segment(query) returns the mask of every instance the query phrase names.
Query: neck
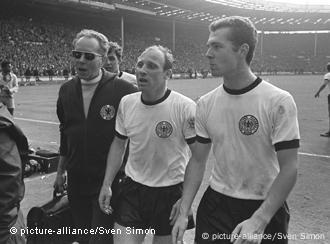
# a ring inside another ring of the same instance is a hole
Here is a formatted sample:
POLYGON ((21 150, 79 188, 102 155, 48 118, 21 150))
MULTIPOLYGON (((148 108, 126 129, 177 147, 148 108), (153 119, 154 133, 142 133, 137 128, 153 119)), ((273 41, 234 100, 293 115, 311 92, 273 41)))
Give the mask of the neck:
POLYGON ((248 68, 239 70, 234 73, 230 75, 227 75, 223 77, 223 83, 226 88, 237 90, 242 89, 248 86, 254 82, 256 80, 257 76, 253 73, 249 67, 248 68))
POLYGON ((96 78, 100 75, 101 71, 100 69, 99 71, 96 75, 91 78, 87 80, 85 80, 83 81, 89 82, 96 78))
POLYGON ((167 87, 163 87, 160 89, 155 91, 149 92, 142 91, 142 94, 141 94, 143 101, 147 102, 151 102, 151 103, 156 101, 162 98, 165 94, 167 90, 167 87))

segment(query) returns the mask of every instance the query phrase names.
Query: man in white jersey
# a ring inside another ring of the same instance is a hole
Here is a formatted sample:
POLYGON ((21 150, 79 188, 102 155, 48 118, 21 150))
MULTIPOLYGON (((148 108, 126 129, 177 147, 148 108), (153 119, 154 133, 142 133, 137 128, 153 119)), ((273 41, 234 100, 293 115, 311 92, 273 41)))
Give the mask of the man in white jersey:
MULTIPOLYGON (((319 89, 315 95, 315 98, 318 98, 321 91, 327 86, 328 86, 330 90, 330 63, 327 64, 327 68, 328 74, 327 72, 324 76, 324 82, 319 89)), ((329 122, 329 130, 326 132, 319 135, 326 137, 330 137, 330 94, 328 94, 328 106, 329 122)))
POLYGON ((109 50, 107 54, 107 59, 104 66, 105 69, 110 72, 115 73, 119 76, 118 77, 131 83, 137 85, 136 79, 135 75, 125 72, 120 70, 120 64, 122 61, 122 54, 123 52, 121 47, 118 43, 114 42, 109 42, 109 50))
POLYGON ((218 77, 223 77, 223 84, 200 98, 197 103, 196 114, 196 146, 187 168, 183 194, 180 208, 180 212, 172 231, 173 243, 181 243, 187 220, 187 214, 202 180, 208 155, 212 145, 214 155, 216 160, 209 185, 197 209, 195 243, 233 243, 237 244, 256 243, 273 243, 280 244, 288 242, 280 238, 287 233, 289 216, 286 200, 296 181, 297 173, 297 149, 299 145, 299 132, 296 106, 292 97, 289 93, 276 87, 254 75, 249 67, 257 41, 257 31, 248 18, 238 17, 228 17, 212 22, 209 28, 210 32, 207 44, 208 49, 206 55, 209 61, 212 75, 218 77))
MULTIPOLYGON (((150 46, 139 56, 136 66, 136 76, 140 92, 126 96, 121 100, 116 121, 116 135, 109 152, 105 177, 99 198, 100 207, 105 212, 109 212, 112 193, 110 186, 121 164, 124 151, 128 138, 130 149, 125 171, 128 178, 123 182, 121 193, 117 198, 115 210, 115 229, 122 233, 114 236, 114 243, 121 244, 142 243, 146 233, 145 230, 150 228, 154 236, 153 243, 171 243, 171 225, 170 217, 172 206, 180 199, 182 192, 182 183, 184 179, 185 169, 189 159, 189 149, 193 148, 196 134, 194 125, 195 115, 195 103, 190 99, 178 93, 167 88, 167 82, 170 78, 173 61, 172 55, 168 49, 161 46, 150 46), (134 229, 144 230, 138 233, 130 230, 134 229)), ((193 227, 192 215, 190 215, 190 223, 193 227)))
POLYGON ((15 106, 14 98, 14 94, 18 91, 18 81, 17 77, 12 71, 12 67, 11 62, 7 61, 3 61, 1 64, 2 71, 0 74, 0 102, 2 102, 7 108, 11 115, 13 115, 15 106))

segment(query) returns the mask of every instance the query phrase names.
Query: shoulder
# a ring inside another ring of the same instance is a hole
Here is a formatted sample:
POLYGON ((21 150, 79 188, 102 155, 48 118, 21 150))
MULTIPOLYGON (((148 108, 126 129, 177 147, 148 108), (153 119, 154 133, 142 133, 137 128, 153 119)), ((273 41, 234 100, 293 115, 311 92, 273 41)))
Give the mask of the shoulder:
POLYGON ((131 103, 132 103, 140 100, 141 98, 141 92, 137 92, 133 93, 123 96, 121 100, 121 103, 126 103, 124 104, 131 103))
POLYGON ((136 84, 137 83, 136 80, 136 76, 132 74, 125 72, 121 72, 121 75, 118 77, 130 83, 136 84))
POLYGON ((292 97, 292 96, 289 92, 278 87, 272 84, 267 81, 263 80, 260 84, 259 88, 259 92, 263 94, 265 96, 269 98, 280 97, 292 97))
POLYGON ((277 106, 283 106, 296 107, 295 102, 293 97, 289 92, 271 84, 268 82, 264 81, 263 80, 261 88, 260 93, 263 98, 267 103, 270 107, 268 108, 277 110, 277 106))
POLYGON ((139 91, 138 90, 137 85, 136 87, 135 83, 130 82, 126 79, 122 77, 116 76, 114 80, 116 89, 120 89, 123 93, 128 94, 135 92, 139 91))
POLYGON ((219 86, 205 94, 200 97, 197 102, 199 104, 206 104, 218 97, 223 93, 221 92, 223 89, 223 85, 221 85, 219 86))
POLYGON ((17 80, 17 76, 13 73, 11 73, 12 77, 17 80))
POLYGON ((193 103, 195 102, 190 98, 178 92, 171 90, 171 95, 172 97, 182 101, 184 102, 193 103))
POLYGON ((73 78, 66 82, 61 85, 59 92, 60 94, 71 88, 76 86, 78 82, 78 77, 73 77, 73 78))

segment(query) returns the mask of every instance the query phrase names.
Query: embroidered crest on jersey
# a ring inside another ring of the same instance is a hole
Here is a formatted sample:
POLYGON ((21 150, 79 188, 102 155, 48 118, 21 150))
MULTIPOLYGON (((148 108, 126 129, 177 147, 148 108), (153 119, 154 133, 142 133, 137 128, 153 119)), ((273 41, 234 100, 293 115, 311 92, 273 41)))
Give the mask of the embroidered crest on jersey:
POLYGON ((195 119, 196 118, 192 117, 188 119, 188 125, 190 129, 194 129, 195 127, 195 119))
POLYGON ((100 113, 101 117, 105 120, 111 120, 115 115, 115 110, 114 106, 110 105, 105 105, 101 108, 100 113))
POLYGON ((283 105, 280 105, 278 109, 278 113, 281 115, 283 115, 285 113, 285 109, 283 105))
POLYGON ((158 123, 156 127, 156 130, 155 130, 158 137, 163 138, 167 138, 171 135, 173 131, 173 127, 172 126, 169 122, 165 121, 162 121, 158 123))
POLYGON ((259 125, 257 118, 252 115, 246 115, 242 117, 239 122, 239 130, 240 130, 242 134, 247 135, 251 135, 255 133, 258 129, 259 125))

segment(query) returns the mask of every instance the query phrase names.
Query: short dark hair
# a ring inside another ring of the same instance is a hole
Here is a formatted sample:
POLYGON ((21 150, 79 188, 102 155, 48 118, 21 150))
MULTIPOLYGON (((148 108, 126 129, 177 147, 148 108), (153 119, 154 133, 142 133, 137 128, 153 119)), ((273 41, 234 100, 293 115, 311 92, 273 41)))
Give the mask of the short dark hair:
POLYGON ((330 62, 328 63, 327 64, 327 69, 330 73, 330 62))
POLYGON ((257 44, 257 31, 254 25, 248 18, 239 16, 230 16, 232 17, 227 17, 217 20, 213 22, 209 25, 209 31, 214 32, 219 29, 224 28, 230 28, 231 32, 228 38, 234 45, 237 48, 244 44, 244 43, 248 44, 249 48, 248 55, 247 53, 246 60, 247 64, 250 64, 253 58, 255 48, 257 44))
POLYGON ((10 61, 4 60, 6 61, 2 61, 1 64, 1 68, 4 68, 10 65, 12 63, 10 61))
POLYGON ((121 61, 122 59, 122 47, 116 42, 109 42, 109 47, 108 54, 114 52, 118 60, 121 61))
POLYGON ((145 49, 143 53, 150 50, 151 49, 156 49, 160 51, 164 54, 165 59, 165 63, 163 68, 164 70, 168 70, 172 69, 174 61, 174 59, 171 50, 169 48, 161 46, 162 45, 154 45, 145 49))

